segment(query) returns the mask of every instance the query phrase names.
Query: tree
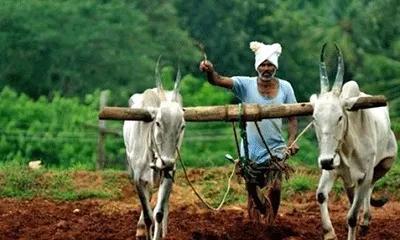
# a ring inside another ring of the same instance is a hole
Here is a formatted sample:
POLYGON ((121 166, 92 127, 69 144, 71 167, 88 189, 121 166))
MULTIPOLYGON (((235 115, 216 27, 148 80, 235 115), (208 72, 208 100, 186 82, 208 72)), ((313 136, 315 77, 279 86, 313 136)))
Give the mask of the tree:
MULTIPOLYGON (((178 46, 184 49, 184 65, 190 65, 186 62, 193 57, 198 50, 193 48, 189 49, 187 42, 191 42, 189 36, 177 26, 177 21, 170 21, 167 33, 163 36, 157 35, 163 32, 165 18, 152 18, 144 13, 133 3, 127 3, 121 0, 113 1, 98 1, 94 0, 82 1, 77 0, 55 1, 5 0, 0 2, 0 47, 3 53, 0 59, 0 87, 8 85, 19 91, 25 92, 30 96, 36 98, 42 95, 51 95, 54 90, 58 91, 64 96, 83 96, 97 88, 110 89, 118 93, 121 99, 127 99, 131 94, 154 86, 154 66, 159 55, 164 53, 165 59, 171 60, 175 55, 179 55, 174 47, 178 46), (160 40, 168 35, 168 42, 160 40)), ((169 17, 169 4, 157 12, 164 16, 169 17)))

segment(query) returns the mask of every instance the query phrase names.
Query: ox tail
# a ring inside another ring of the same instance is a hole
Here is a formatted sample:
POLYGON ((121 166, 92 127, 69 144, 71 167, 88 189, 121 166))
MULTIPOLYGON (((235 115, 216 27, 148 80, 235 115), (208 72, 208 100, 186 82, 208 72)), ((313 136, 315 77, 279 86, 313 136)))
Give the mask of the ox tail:
POLYGON ((377 199, 376 199, 371 196, 370 202, 371 206, 376 207, 383 207, 388 201, 388 197, 384 196, 382 196, 377 199))

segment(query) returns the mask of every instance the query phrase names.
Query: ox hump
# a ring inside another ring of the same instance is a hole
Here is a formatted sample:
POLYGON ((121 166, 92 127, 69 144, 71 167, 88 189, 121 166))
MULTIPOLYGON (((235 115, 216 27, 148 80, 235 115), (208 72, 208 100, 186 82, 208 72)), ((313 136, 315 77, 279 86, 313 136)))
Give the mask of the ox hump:
POLYGON ((346 82, 343 86, 341 94, 341 98, 343 99, 352 97, 356 97, 360 96, 361 92, 360 93, 359 85, 354 81, 348 81, 350 82, 346 82))

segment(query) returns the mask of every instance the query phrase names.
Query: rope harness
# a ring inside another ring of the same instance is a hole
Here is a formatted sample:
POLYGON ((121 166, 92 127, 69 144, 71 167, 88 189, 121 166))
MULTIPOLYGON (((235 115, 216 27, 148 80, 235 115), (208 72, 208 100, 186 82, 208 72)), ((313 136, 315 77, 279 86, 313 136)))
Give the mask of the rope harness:
MULTIPOLYGON (((262 188, 271 182, 276 179, 282 180, 282 176, 285 175, 285 178, 288 179, 291 173, 295 170, 285 163, 285 160, 289 157, 289 153, 284 155, 283 160, 275 156, 267 144, 256 121, 254 123, 260 136, 262 141, 270 156, 270 160, 259 163, 249 159, 249 148, 247 139, 246 122, 243 116, 242 104, 239 104, 239 121, 240 135, 243 141, 244 156, 240 156, 240 150, 238 149, 239 156, 238 168, 237 173, 244 178, 247 184, 254 184, 262 188)), ((239 148, 238 140, 236 136, 236 131, 233 126, 235 138, 237 148, 239 148)))

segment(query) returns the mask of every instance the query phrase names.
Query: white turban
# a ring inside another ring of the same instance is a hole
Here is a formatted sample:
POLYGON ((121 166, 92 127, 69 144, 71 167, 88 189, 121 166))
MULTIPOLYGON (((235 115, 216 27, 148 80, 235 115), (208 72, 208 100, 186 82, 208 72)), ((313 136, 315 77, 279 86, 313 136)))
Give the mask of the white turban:
POLYGON ((282 51, 282 47, 279 43, 275 43, 271 45, 267 45, 263 43, 255 41, 250 42, 250 48, 255 54, 255 69, 257 70, 258 66, 263 62, 266 60, 268 60, 278 68, 278 58, 280 55, 282 51))

